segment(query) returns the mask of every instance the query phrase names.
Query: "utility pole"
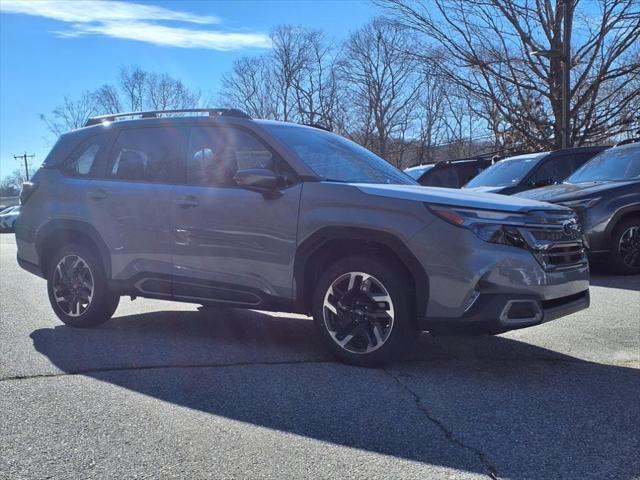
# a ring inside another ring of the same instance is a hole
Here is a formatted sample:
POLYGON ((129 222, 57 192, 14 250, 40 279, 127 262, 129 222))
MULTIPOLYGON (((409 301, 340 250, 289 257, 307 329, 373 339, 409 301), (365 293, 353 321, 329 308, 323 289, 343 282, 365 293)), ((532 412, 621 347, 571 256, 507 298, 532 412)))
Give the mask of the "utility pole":
POLYGON ((14 155, 14 159, 22 159, 24 162, 25 171, 26 175, 26 181, 30 181, 27 159, 30 158, 34 158, 36 154, 27 155, 25 151, 22 155, 14 155))
POLYGON ((562 122, 562 129, 563 133, 562 142, 562 148, 568 148, 570 145, 570 125, 569 121, 570 113, 570 104, 571 90, 570 81, 571 59, 571 42, 572 20, 573 14, 572 10, 573 6, 573 0, 564 0, 563 5, 563 30, 562 55, 563 69, 562 122))
POLYGON ((562 148, 568 148, 570 145, 570 121, 569 123, 570 111, 571 87, 570 82, 571 60, 571 40, 573 9, 573 4, 574 0, 561 0, 561 5, 563 18, 562 27, 562 44, 560 49, 536 50, 530 52, 531 55, 549 58, 559 58, 562 63, 562 84, 561 93, 562 97, 561 126, 561 144, 562 148))

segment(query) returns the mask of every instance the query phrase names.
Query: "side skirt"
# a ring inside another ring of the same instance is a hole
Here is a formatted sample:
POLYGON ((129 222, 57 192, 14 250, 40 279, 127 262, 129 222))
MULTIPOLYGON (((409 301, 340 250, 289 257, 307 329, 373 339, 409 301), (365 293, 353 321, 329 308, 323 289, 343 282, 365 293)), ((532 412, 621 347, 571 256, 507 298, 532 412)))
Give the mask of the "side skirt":
POLYGON ((146 298, 177 301, 212 306, 220 306, 271 311, 281 311, 295 313, 302 313, 295 309, 295 302, 291 299, 270 295, 258 290, 241 286, 184 277, 178 277, 166 275, 157 275, 141 272, 131 279, 124 281, 109 281, 109 287, 122 296, 137 296, 146 298))

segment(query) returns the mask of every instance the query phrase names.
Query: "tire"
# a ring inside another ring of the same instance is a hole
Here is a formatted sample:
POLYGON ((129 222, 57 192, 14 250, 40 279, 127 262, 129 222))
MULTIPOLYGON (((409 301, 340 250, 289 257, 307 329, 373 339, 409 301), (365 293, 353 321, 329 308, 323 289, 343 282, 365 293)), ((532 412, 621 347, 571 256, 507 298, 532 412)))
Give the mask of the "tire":
POLYGON ((372 256, 363 256, 357 255, 344 258, 331 265, 321 275, 313 291, 312 309, 315 326, 327 347, 337 358, 346 363, 366 367, 380 366, 398 357, 401 351, 407 351, 417 337, 417 332, 414 327, 411 297, 407 289, 407 275, 398 267, 372 256))
POLYGON ((640 273, 640 217, 626 219, 620 222, 613 230, 611 244, 611 261, 613 269, 616 273, 627 275, 640 273))
POLYGON ((59 249, 50 260, 47 275, 47 286, 50 303, 55 313, 62 322, 69 326, 83 328, 93 327, 102 324, 111 318, 119 303, 119 296, 109 290, 106 277, 102 263, 96 255, 86 246, 78 244, 70 244, 59 249))

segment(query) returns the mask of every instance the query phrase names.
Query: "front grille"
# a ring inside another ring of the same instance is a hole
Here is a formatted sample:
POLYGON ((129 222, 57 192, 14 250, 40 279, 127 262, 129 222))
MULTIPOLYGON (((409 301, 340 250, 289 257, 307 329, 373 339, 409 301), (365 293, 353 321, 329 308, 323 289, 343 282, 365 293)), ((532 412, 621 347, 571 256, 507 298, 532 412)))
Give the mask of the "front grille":
POLYGON ((569 267, 581 264, 586 261, 585 253, 582 242, 577 242, 569 244, 565 243, 560 243, 552 245, 542 251, 536 252, 536 256, 545 269, 549 270, 569 267))
POLYGON ((526 242, 526 248, 529 249, 546 271, 576 267, 587 263, 582 234, 576 219, 575 213, 569 210, 564 211, 536 211, 530 218, 526 225, 518 228, 526 242))

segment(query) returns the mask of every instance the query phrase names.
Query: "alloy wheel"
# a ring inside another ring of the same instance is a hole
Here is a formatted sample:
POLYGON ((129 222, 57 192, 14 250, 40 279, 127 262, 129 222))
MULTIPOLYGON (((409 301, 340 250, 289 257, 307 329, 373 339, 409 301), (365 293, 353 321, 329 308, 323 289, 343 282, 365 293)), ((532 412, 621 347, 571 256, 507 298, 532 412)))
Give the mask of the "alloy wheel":
POLYGON ((364 272, 349 272, 339 276, 330 286, 325 294, 323 306, 323 317, 325 326, 333 341, 343 349, 356 354, 370 353, 382 347, 390 337, 394 324, 394 306, 389 292, 380 280, 364 272))
POLYGON ((618 250, 623 262, 627 267, 632 268, 640 266, 640 226, 635 225, 627 228, 621 235, 618 246, 618 250))
POLYGON ((77 255, 66 255, 56 265, 53 277, 53 297, 58 307, 67 315, 73 317, 78 317, 85 313, 90 306, 94 295, 94 279, 90 268, 86 261, 77 255))

